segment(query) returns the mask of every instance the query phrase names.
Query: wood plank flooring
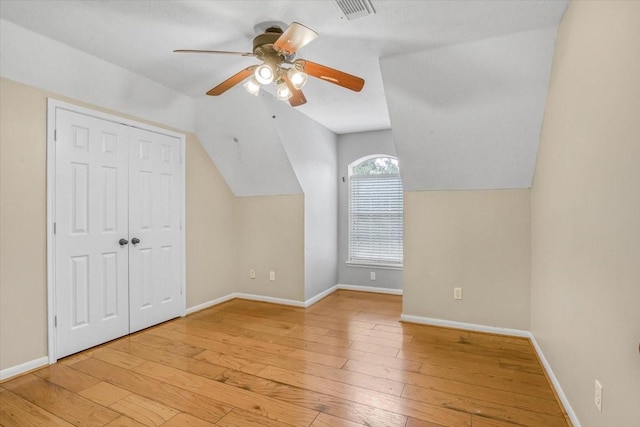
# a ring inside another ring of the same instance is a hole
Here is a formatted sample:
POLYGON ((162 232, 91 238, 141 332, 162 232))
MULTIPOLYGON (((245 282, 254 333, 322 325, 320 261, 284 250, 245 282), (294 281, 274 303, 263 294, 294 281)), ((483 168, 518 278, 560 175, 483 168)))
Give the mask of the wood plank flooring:
POLYGON ((240 300, 234 300, 68 357, 53 365, 0 384, 0 425, 5 426, 204 426, 249 427, 310 426, 503 427, 514 426, 545 427, 571 426, 528 340, 399 322, 402 297, 340 290, 307 309, 240 300))

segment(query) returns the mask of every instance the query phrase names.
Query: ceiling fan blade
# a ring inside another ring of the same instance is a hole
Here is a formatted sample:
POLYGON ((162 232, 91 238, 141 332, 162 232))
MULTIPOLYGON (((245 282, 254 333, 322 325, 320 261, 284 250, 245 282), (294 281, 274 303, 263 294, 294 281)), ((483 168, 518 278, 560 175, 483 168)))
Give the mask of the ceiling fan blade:
POLYGON ((289 102, 292 107, 296 107, 305 104, 307 101, 305 96, 304 95, 301 90, 296 90, 296 92, 293 92, 293 96, 289 99, 289 102))
POLYGON ((284 54, 285 55, 290 55, 294 53, 299 49, 319 36, 316 32, 305 26, 294 21, 276 41, 273 46, 275 50, 284 54))
POLYGON ((293 107, 299 106, 304 104, 307 102, 306 98, 301 90, 295 88, 290 79, 286 73, 281 73, 281 77, 284 81, 291 92, 293 96, 289 100, 290 105, 293 107))
POLYGON ((248 77, 252 75, 256 67, 257 66, 251 66, 242 70, 221 83, 207 92, 206 94, 212 96, 216 96, 220 95, 244 80, 248 77))
POLYGON ((361 91, 365 83, 364 79, 329 67, 306 60, 299 59, 295 61, 296 68, 300 69, 309 75, 346 88, 357 92, 361 91))
POLYGON ((175 53, 195 53, 218 54, 227 54, 231 55, 250 56, 255 56, 253 53, 247 52, 221 51, 211 50, 204 50, 184 49, 179 49, 172 51, 175 53))

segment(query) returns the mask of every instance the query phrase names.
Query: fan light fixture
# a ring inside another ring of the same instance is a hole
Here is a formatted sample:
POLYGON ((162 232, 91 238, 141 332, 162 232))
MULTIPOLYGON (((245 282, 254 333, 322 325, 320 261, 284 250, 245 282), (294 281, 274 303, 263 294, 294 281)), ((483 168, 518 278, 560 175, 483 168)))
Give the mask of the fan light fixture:
POLYGON ((290 68, 287 72, 287 74, 294 88, 299 90, 306 84, 307 78, 307 74, 294 68, 290 68))
POLYGON ((276 99, 284 101, 287 100, 292 97, 292 93, 285 82, 281 80, 279 80, 277 84, 276 91, 276 99))
POLYGON ((290 99, 293 95, 292 91, 287 84, 282 78, 274 79, 276 75, 289 79, 291 85, 294 89, 299 90, 306 84, 307 78, 307 74, 293 67, 289 68, 275 66, 276 69, 274 73, 274 67, 265 63, 256 68, 251 79, 242 85, 251 95, 258 96, 262 85, 266 85, 275 81, 276 87, 276 99, 286 101, 290 99))
POLYGON ((259 82, 257 81, 255 77, 253 77, 244 84, 243 87, 251 94, 255 96, 258 96, 261 86, 259 82))
POLYGON ((261 84, 270 84, 274 79, 274 71, 269 65, 265 63, 256 68, 255 73, 255 77, 257 81, 261 84))

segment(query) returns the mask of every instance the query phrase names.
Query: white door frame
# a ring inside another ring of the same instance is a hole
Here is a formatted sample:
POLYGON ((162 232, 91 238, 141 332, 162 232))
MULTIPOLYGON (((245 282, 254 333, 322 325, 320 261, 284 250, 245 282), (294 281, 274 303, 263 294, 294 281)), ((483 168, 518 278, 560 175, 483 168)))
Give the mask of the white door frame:
POLYGON ((185 214, 185 173, 186 167, 185 144, 186 140, 185 135, 136 121, 71 104, 51 98, 47 98, 47 247, 47 312, 48 334, 48 354, 49 364, 56 363, 56 346, 55 315, 56 311, 55 300, 55 252, 54 235, 55 191, 55 139, 56 109, 62 109, 125 125, 174 137, 180 139, 180 152, 182 168, 180 173, 181 185, 179 199, 181 207, 180 212, 180 239, 181 243, 180 254, 181 270, 179 274, 182 293, 181 301, 182 307, 182 315, 186 314, 186 301, 185 214))

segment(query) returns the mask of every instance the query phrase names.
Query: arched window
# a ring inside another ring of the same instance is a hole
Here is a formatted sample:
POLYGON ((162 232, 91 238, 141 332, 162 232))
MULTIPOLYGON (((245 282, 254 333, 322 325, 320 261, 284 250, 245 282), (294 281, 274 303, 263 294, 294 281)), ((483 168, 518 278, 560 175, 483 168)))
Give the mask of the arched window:
POLYGON ((375 155, 358 159, 349 165, 349 250, 347 263, 401 268, 403 261, 403 191, 397 159, 391 156, 375 155))

